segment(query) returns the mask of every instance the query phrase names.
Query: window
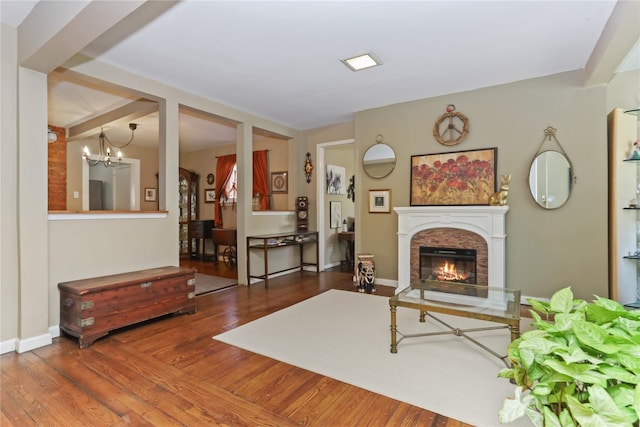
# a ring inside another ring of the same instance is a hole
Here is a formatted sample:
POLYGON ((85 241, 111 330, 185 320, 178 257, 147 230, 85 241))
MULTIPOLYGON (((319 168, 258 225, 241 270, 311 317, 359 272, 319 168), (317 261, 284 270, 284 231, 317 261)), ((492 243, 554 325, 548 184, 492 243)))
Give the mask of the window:
POLYGON ((229 200, 235 201, 237 198, 237 162, 233 167, 229 175, 229 178, 226 184, 224 189, 223 196, 225 201, 231 201, 229 200))

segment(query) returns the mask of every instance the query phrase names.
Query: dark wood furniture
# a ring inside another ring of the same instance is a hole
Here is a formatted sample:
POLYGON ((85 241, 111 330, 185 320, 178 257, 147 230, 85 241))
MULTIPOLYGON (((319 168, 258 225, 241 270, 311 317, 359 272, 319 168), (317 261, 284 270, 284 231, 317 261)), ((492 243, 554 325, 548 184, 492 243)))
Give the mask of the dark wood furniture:
POLYGON ((80 348, 87 348, 98 338, 107 335, 110 331, 171 313, 192 313, 196 312, 195 293, 195 269, 169 266, 106 276, 59 283, 60 297, 60 329, 79 339, 80 348))
POLYGON ((351 231, 344 232, 338 232, 338 241, 346 241, 347 245, 345 253, 345 262, 351 266, 354 266, 355 241, 355 232, 351 231))
POLYGON ((226 246, 222 253, 223 259, 226 265, 231 268, 236 266, 237 229, 212 228, 211 232, 211 236, 214 247, 215 255, 215 262, 218 263, 219 245, 226 246))
POLYGON ((191 257, 204 260, 206 256, 205 249, 205 242, 207 239, 211 239, 211 231, 214 226, 214 220, 193 220, 189 225, 189 235, 191 240, 191 257))
POLYGON ((267 288, 270 274, 274 274, 298 268, 302 271, 305 266, 315 266, 317 274, 319 271, 319 262, 318 231, 294 231, 288 233, 287 232, 263 235, 247 236, 247 277, 249 283, 251 278, 263 279, 267 288), (271 272, 269 270, 269 251, 277 248, 289 247, 293 246, 299 246, 299 264, 282 270, 271 272), (251 261, 251 250, 262 249, 264 260, 264 274, 258 275, 251 275, 251 270, 250 265, 251 261), (304 244, 315 244, 315 263, 304 262, 304 244))
POLYGON ((189 257, 198 252, 197 248, 194 244, 195 242, 191 237, 190 227, 193 220, 197 220, 199 215, 198 200, 198 191, 199 175, 196 173, 183 168, 179 168, 179 179, 178 183, 179 189, 179 252, 181 257, 189 257))

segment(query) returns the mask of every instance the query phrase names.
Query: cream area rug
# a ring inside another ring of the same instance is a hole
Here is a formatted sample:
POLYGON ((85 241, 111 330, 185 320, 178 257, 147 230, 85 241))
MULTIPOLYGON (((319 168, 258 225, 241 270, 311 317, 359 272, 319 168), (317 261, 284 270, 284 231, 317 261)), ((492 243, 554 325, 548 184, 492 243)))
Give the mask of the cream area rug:
POLYGON ((200 273, 195 273, 195 277, 196 281, 195 288, 196 295, 200 295, 223 289, 236 285, 237 285, 237 280, 223 277, 208 275, 200 273))
MULTIPOLYGON (((504 365, 502 361, 463 338, 451 334, 405 339, 398 344, 398 354, 390 354, 390 313, 387 297, 337 290, 331 290, 212 338, 403 402, 476 426, 487 427, 500 426, 498 414, 505 398, 513 396, 514 388, 507 379, 498 378, 497 373, 504 365)), ((446 330, 435 321, 418 322, 418 310, 399 307, 397 311, 398 330, 407 334, 446 330)), ((472 333, 471 336, 500 354, 505 354, 510 338, 508 329, 472 333)), ((461 328, 495 326, 495 323, 435 314, 454 327, 461 328)), ((508 426, 532 426, 530 422, 522 418, 508 426)))

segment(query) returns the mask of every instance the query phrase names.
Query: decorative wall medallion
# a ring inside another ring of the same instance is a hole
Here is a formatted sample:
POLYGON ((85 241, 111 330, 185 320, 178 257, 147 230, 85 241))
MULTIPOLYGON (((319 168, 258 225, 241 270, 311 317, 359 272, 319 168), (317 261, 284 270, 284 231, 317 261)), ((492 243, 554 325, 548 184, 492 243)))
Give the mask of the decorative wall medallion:
POLYGON ((446 112, 436 120, 433 130, 433 135, 437 142, 443 145, 450 146, 459 144, 467 138, 470 129, 469 120, 464 114, 455 111, 455 105, 449 104, 446 109, 446 112))
POLYGON ((311 182, 311 178, 313 169, 314 168, 311 159, 311 154, 307 151, 305 162, 304 169, 306 177, 306 182, 309 183, 311 182))

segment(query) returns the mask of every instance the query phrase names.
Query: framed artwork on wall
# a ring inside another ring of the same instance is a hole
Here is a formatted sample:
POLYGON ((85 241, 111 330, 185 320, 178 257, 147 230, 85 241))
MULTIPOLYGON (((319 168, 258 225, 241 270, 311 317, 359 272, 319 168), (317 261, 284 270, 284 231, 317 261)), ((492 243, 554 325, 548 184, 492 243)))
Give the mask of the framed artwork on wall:
POLYGON ((204 190, 204 202, 207 203, 214 203, 215 201, 215 189, 211 188, 204 190))
POLYGON ((148 202, 156 202, 157 200, 157 189, 155 188, 146 187, 144 192, 145 196, 145 201, 148 202))
POLYGON ((488 205, 490 196, 496 191, 496 176, 497 148, 483 149, 411 156, 410 206, 447 205, 488 205))
POLYGON ((337 166, 331 165, 326 165, 326 188, 327 194, 346 194, 346 171, 344 167, 337 166))
POLYGON ((330 211, 330 228, 335 229, 340 228, 342 222, 341 201, 329 201, 330 211))
POLYGON ((391 213, 391 189, 384 189, 382 190, 369 190, 369 213, 391 213))
POLYGON ((271 189, 272 193, 288 193, 288 175, 286 171, 280 172, 271 172, 271 189))

